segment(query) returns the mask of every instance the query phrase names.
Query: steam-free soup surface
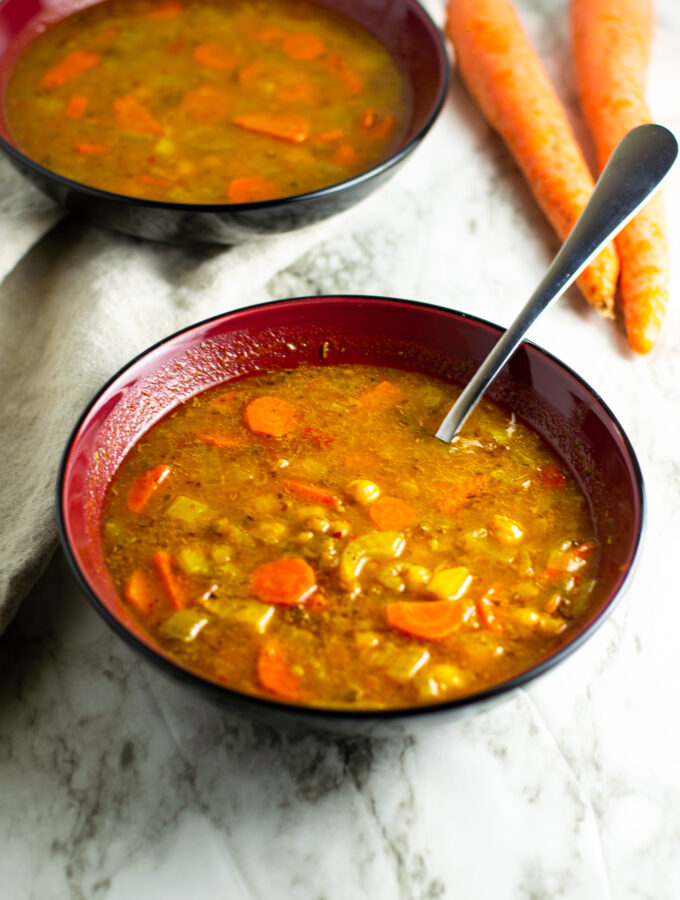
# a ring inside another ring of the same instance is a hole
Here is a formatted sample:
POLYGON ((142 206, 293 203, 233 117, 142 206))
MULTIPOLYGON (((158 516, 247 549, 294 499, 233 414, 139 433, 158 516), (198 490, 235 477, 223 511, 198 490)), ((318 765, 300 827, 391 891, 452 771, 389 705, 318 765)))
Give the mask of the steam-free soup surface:
POLYGON ((83 183, 118 193, 165 201, 203 203, 233 203, 257 201, 295 194, 337 183, 373 166, 392 151, 406 128, 409 106, 405 80, 387 49, 370 33, 347 18, 307 0, 263 0, 259 2, 203 0, 107 0, 53 25, 26 47, 13 72, 6 98, 8 121, 17 143, 28 156, 50 169, 83 183))
POLYGON ((523 671, 564 643, 587 611, 598 553, 585 501, 569 474, 536 435, 502 410, 486 403, 476 410, 463 434, 449 447, 433 437, 434 430, 458 390, 424 375, 364 366, 331 366, 266 373, 211 390, 191 400, 145 435, 121 466, 106 499, 103 534, 107 563, 120 594, 162 649, 188 668, 240 691, 308 705, 368 709, 430 703, 473 693, 523 671))

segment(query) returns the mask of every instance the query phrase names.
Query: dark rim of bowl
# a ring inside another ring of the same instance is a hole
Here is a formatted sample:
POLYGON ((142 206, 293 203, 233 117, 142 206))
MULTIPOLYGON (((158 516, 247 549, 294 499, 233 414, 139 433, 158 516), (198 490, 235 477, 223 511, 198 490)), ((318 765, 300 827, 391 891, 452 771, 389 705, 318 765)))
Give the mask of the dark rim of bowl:
POLYGON ((261 210, 289 203, 294 204, 330 196, 368 181, 397 165, 412 152, 435 122, 446 98, 451 76, 451 67, 444 37, 423 5, 417 0, 406 0, 418 13, 427 29, 437 56, 440 74, 437 95, 422 125, 406 144, 400 146, 382 161, 350 178, 322 188, 268 200, 239 203, 184 203, 153 200, 109 191, 76 181, 47 168, 27 155, 18 147, 0 135, 0 145, 8 154, 48 179, 55 181, 66 188, 74 189, 96 198, 119 203, 126 203, 154 209, 196 213, 212 213, 233 211, 240 212, 254 209, 261 210))
POLYGON ((148 347, 119 369, 95 394, 77 421, 68 439, 59 467, 57 479, 57 523, 60 540, 70 566, 80 586, 96 610, 121 638, 150 661, 175 678, 208 692, 220 702, 233 699, 235 706, 252 706, 264 711, 308 718, 311 727, 316 719, 321 726, 324 719, 353 722, 389 721, 445 712, 485 702, 522 687, 563 661, 584 643, 611 614, 623 595, 637 566, 646 522, 646 501, 642 471, 631 443, 616 416, 595 390, 569 366, 548 351, 525 339, 523 344, 547 359, 578 382, 603 410, 622 441, 631 464, 639 500, 640 522, 633 548, 630 564, 618 589, 584 630, 549 656, 514 677, 481 691, 446 701, 399 708, 358 710, 299 705, 255 695, 218 684, 164 656, 144 643, 127 629, 99 599, 88 583, 77 562, 69 542, 62 500, 66 473, 75 440, 81 428, 100 398, 114 382, 139 361, 160 347, 193 330, 244 312, 303 301, 379 301, 424 308, 488 327, 500 335, 505 331, 502 327, 475 315, 425 302, 374 295, 347 295, 339 294, 295 297, 254 304, 207 318, 179 330, 148 347))

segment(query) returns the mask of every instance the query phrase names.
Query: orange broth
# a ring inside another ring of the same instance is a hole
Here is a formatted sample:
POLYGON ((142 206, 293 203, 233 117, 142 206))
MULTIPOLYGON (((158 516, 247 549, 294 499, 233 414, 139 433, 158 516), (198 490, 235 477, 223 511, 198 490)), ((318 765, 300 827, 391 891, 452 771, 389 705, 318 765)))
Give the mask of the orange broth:
POLYGON ((155 642, 180 664, 212 680, 248 693, 327 708, 380 709, 432 703, 473 693, 521 673, 565 643, 587 614, 599 554, 586 502, 570 474, 537 435, 500 408, 484 401, 451 446, 432 436, 458 389, 421 374, 367 366, 305 367, 264 373, 201 393, 152 428, 126 457, 107 493, 103 521, 105 557, 116 587, 155 642))
POLYGON ((183 203, 242 203, 295 195, 338 183, 374 166, 396 149, 409 121, 410 103, 406 82, 390 52, 369 32, 346 17, 308 0, 232 0, 106 0, 50 26, 23 50, 12 74, 5 97, 7 119, 16 143, 25 154, 47 168, 82 183, 124 195, 183 203))

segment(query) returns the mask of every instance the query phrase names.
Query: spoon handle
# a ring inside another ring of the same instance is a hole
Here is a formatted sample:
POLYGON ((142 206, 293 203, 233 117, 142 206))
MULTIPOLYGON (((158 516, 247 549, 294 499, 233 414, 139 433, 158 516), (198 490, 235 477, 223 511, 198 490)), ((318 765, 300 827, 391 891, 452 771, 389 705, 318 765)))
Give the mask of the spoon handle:
POLYGON ((656 191, 672 166, 678 153, 678 144, 672 133, 664 127, 656 124, 646 124, 631 130, 618 145, 596 183, 590 199, 539 285, 513 322, 498 341, 447 414, 436 433, 436 437, 447 443, 451 441, 491 383, 516 349, 535 320, 553 301, 560 297, 597 254, 635 215, 656 191))

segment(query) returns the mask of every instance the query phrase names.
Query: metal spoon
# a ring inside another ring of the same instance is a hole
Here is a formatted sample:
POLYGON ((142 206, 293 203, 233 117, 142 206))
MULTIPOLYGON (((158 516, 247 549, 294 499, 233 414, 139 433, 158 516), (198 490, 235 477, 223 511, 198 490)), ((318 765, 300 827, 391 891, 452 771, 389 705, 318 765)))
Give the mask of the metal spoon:
POLYGON ((537 317, 555 300, 560 297, 590 262, 649 200, 671 168, 678 154, 678 144, 673 134, 663 126, 648 123, 631 130, 621 141, 598 179, 590 199, 536 290, 514 321, 495 345, 445 417, 435 436, 447 443, 451 441, 489 386, 512 355, 537 317))

